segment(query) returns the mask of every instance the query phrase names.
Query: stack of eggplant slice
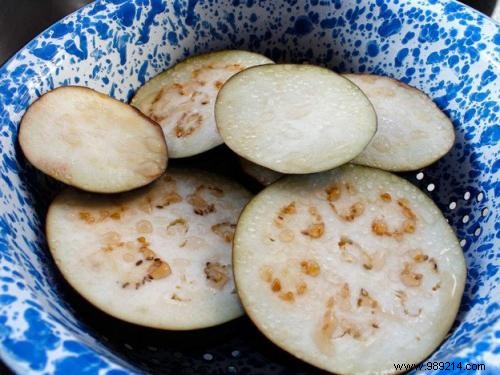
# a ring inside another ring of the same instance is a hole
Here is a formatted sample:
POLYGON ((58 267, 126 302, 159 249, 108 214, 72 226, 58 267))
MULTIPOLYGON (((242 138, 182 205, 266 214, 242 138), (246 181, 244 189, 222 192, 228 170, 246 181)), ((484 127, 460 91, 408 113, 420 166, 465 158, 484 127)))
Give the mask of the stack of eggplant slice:
POLYGON ((371 75, 341 74, 313 65, 276 64, 261 54, 232 50, 190 57, 145 83, 128 105, 87 88, 71 86, 51 90, 31 105, 22 120, 18 138, 25 156, 37 169, 69 185, 52 203, 47 214, 47 241, 56 263, 66 280, 92 304, 114 317, 143 326, 173 330, 189 330, 217 325, 241 316, 245 311, 263 334, 291 354, 318 367, 336 373, 394 372, 393 363, 418 363, 435 350, 450 329, 458 309, 465 281, 465 261, 456 237, 436 205, 412 184, 392 173, 423 168, 446 154, 455 142, 452 124, 425 93, 391 78, 371 75), (196 156, 224 143, 236 155, 243 171, 263 187, 255 197, 236 181, 198 169, 167 167, 167 160, 196 156))

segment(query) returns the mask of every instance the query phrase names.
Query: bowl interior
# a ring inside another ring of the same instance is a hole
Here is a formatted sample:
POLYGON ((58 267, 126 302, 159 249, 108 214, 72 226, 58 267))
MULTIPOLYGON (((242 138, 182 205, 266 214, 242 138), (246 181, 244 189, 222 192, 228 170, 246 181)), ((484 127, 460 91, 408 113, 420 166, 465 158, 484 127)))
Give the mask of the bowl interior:
MULTIPOLYGON (((316 371, 273 346, 244 317, 215 329, 184 333, 149 330, 116 320, 94 309, 67 285, 55 268, 45 244, 43 228, 47 206, 61 186, 33 169, 22 156, 16 138, 18 123, 26 107, 48 89, 68 84, 85 85, 127 102, 138 87, 148 79, 187 56, 203 52, 232 48, 260 52, 277 61, 320 64, 341 72, 375 73, 395 77, 428 93, 453 121, 456 131, 456 144, 448 155, 430 167, 404 176, 429 194, 441 209, 461 241, 468 263, 468 278, 460 312, 450 336, 430 360, 484 362, 494 350, 493 338, 498 327, 498 257, 494 254, 498 247, 498 163, 499 53, 498 24, 456 2, 410 0, 390 1, 291 0, 275 2, 257 0, 177 1, 135 0, 109 0, 96 2, 57 23, 30 43, 0 70, 0 156, 0 276, 3 290, 0 295, 0 344, 2 358, 17 371, 45 372, 54 369, 65 371, 81 365, 90 372, 101 369, 118 374, 120 369, 140 369, 158 373, 247 373, 254 372, 311 373, 316 371)), ((176 163, 182 165, 197 165, 233 176, 249 186, 238 171, 236 161, 224 146, 206 154, 176 163)))

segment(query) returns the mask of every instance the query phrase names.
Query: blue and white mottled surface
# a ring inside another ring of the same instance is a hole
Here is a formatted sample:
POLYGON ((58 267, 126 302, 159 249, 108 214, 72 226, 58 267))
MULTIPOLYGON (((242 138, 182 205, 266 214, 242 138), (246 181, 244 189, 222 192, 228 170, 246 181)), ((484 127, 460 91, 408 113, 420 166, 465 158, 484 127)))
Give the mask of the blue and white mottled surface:
POLYGON ((0 356, 7 364, 20 374, 100 374, 117 375, 136 372, 134 363, 126 363, 90 334, 75 312, 54 287, 54 270, 46 249, 40 213, 47 204, 53 184, 36 173, 25 163, 17 145, 17 127, 26 107, 44 92, 58 86, 72 84, 85 85, 127 101, 136 88, 152 76, 186 56, 201 52, 226 48, 241 48, 261 52, 278 61, 308 61, 326 65, 339 71, 370 72, 396 77, 427 92, 453 120, 457 134, 456 146, 444 159, 411 179, 429 192, 443 210, 463 244, 469 271, 463 303, 453 333, 429 360, 486 363, 486 373, 500 373, 500 299, 499 285, 500 203, 499 111, 500 93, 500 27, 491 20, 456 2, 440 0, 298 0, 276 1, 252 0, 100 0, 60 21, 31 42, 0 70, 0 356))

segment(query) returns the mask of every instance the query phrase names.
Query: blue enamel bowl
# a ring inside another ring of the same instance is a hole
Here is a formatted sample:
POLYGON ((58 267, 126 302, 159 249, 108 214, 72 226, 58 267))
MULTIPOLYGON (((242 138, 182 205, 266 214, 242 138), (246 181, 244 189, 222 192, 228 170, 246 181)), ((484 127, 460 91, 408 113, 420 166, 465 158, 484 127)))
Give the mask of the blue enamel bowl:
POLYGON ((95 310, 68 287, 55 268, 46 246, 43 228, 45 210, 59 185, 34 170, 24 159, 17 144, 17 132, 20 119, 29 104, 46 91, 62 85, 85 85, 127 102, 141 83, 190 54, 235 47, 260 52, 277 61, 300 62, 306 61, 327 66, 341 72, 368 72, 395 77, 428 93, 453 121, 457 134, 455 146, 447 156, 427 169, 404 176, 429 194, 440 207, 460 238, 468 266, 468 278, 459 314, 450 335, 428 361, 446 362, 465 365, 485 364, 481 373, 500 374, 499 272, 500 218, 499 98, 500 94, 500 27, 494 21, 455 1, 433 0, 290 0, 284 1, 243 0, 101 0, 89 5, 52 26, 15 55, 0 71, 0 356, 7 366, 19 374, 65 374, 188 373, 205 374, 242 373, 314 373, 314 369, 276 348, 261 336, 246 318, 213 329, 187 333, 162 332, 141 328, 118 321, 95 310))

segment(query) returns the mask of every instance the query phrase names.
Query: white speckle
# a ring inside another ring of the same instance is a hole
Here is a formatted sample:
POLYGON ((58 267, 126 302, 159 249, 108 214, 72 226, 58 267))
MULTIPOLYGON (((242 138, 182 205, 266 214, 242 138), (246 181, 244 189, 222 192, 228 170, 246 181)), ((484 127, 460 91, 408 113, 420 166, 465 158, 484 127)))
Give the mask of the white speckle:
POLYGON ((482 201, 484 197, 484 195, 481 191, 477 196, 476 198, 478 202, 482 201))
POLYGON ((427 190, 430 192, 434 191, 435 187, 436 186, 432 183, 427 186, 427 190))
POLYGON ((449 205, 449 209, 452 210, 454 210, 456 207, 457 206, 456 202, 451 202, 449 205))
POLYGON ((417 180, 422 180, 424 178, 424 174, 425 173, 421 172, 417 174, 416 177, 417 180))
POLYGON ((479 227, 475 230, 474 234, 475 236, 479 236, 481 233, 481 228, 479 227))
POLYGON ((465 223, 469 222, 469 215, 464 215, 462 219, 462 222, 465 223))
POLYGON ((236 350, 235 350, 231 352, 231 355, 235 358, 239 356, 240 355, 240 351, 236 350))
POLYGON ((471 193, 467 191, 468 192, 465 192, 464 196, 464 200, 469 200, 471 196, 471 193))
POLYGON ((464 247, 466 245, 467 241, 464 239, 463 238, 460 242, 460 246, 464 247))
POLYGON ((205 353, 203 356, 203 359, 207 361, 212 361, 213 359, 213 355, 209 353, 205 353))
POLYGON ((489 211, 489 210, 488 208, 484 208, 482 211, 482 216, 485 217, 488 215, 489 211))

